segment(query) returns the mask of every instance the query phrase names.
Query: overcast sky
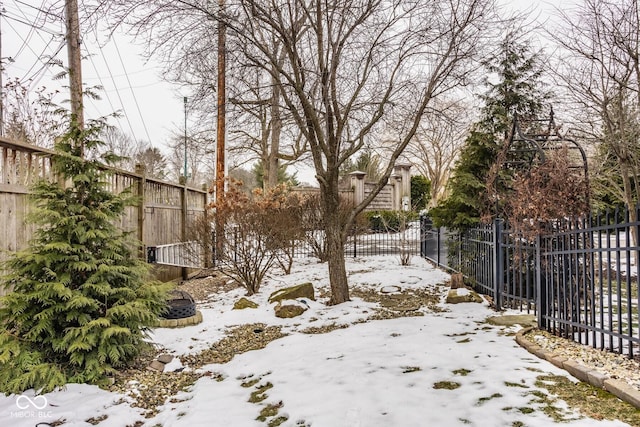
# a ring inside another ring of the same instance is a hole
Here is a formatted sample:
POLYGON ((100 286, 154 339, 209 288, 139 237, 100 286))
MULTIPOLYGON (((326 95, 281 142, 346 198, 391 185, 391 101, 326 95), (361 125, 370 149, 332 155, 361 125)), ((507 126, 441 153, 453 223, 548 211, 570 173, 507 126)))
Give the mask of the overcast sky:
MULTIPOLYGON (((130 38, 124 35, 118 35, 112 40, 101 45, 94 43, 94 35, 86 35, 83 40, 83 54, 92 53, 83 59, 83 80, 86 86, 104 86, 100 101, 85 99, 85 115, 90 118, 119 111, 124 116, 110 122, 139 141, 150 141, 153 146, 164 148, 174 133, 183 134, 185 116, 183 98, 189 92, 179 87, 162 81, 157 67, 144 61, 141 54, 142 48, 134 44, 130 38)), ((4 0, 2 4, 1 34, 2 42, 0 55, 5 69, 3 79, 19 78, 24 84, 33 88, 43 86, 49 89, 59 88, 66 93, 62 85, 67 85, 67 79, 52 81, 52 77, 61 69, 44 65, 45 57, 58 53, 57 57, 67 64, 63 23, 54 17, 43 14, 40 10, 44 2, 51 4, 52 0, 4 0)), ((531 14, 542 20, 553 7, 550 2, 538 0, 520 0, 516 1, 502 0, 507 9, 539 9, 540 15, 535 11, 531 14)), ((61 8, 65 0, 53 0, 61 8)))
MULTIPOLYGON (((102 99, 98 101, 85 98, 85 116, 91 118, 119 111, 123 117, 110 122, 140 141, 151 141, 154 146, 163 146, 171 137, 172 133, 182 134, 184 126, 184 112, 183 97, 180 88, 162 81, 157 67, 144 61, 141 55, 142 48, 133 44, 131 38, 124 35, 117 35, 113 40, 97 44, 92 33, 83 36, 83 50, 82 73, 85 86, 103 86, 103 91, 99 92, 102 99)), ((46 15, 40 11, 44 0, 5 0, 2 4, 2 17, 1 21, 2 49, 0 53, 5 71, 3 80, 19 78, 22 83, 32 88, 45 86, 49 89, 58 88, 66 92, 62 85, 68 86, 67 79, 53 81, 52 77, 62 69, 45 65, 46 58, 56 54, 67 65, 63 23, 51 15, 45 22, 46 15)), ((63 5, 64 0, 56 0, 54 4, 63 5)), ((60 101, 69 97, 61 96, 60 101)))

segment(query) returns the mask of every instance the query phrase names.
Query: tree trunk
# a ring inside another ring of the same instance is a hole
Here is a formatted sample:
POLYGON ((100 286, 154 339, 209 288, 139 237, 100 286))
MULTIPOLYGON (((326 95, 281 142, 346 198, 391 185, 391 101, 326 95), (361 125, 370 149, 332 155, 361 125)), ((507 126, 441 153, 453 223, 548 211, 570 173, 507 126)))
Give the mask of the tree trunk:
POLYGON ((325 235, 331 294, 330 305, 339 304, 350 300, 348 283, 345 264, 344 247, 346 234, 341 219, 339 198, 337 168, 334 177, 330 177, 327 182, 321 185, 321 195, 323 203, 325 235))
POLYGON ((331 289, 331 298, 329 304, 332 305, 339 304, 350 300, 349 295, 349 291, 345 263, 343 234, 337 212, 330 214, 335 217, 339 221, 327 219, 325 229, 327 244, 328 267, 329 271, 329 278, 331 289))
POLYGON ((272 88, 271 107, 271 145, 269 155, 269 166, 265 165, 265 170, 268 170, 268 174, 263 178, 265 183, 267 183, 267 188, 272 188, 278 185, 279 165, 279 150, 282 127, 282 121, 280 111, 280 89, 278 85, 274 83, 272 88))
MULTIPOLYGON (((620 165, 621 175, 623 182, 623 188, 625 200, 629 214, 629 218, 630 222, 636 222, 638 218, 637 217, 636 205, 637 201, 635 198, 633 193, 630 173, 631 167, 621 158, 620 165)), ((636 227, 630 227, 631 237, 631 244, 636 247, 638 240, 636 227)), ((633 255, 633 262, 637 262, 637 256, 636 251, 632 251, 633 255)))

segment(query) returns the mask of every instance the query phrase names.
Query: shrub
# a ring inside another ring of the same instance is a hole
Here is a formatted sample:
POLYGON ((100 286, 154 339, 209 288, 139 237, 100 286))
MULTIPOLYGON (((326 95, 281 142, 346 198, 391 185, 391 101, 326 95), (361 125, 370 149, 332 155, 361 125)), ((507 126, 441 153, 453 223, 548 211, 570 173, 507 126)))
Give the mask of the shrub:
POLYGON ((402 225, 408 222, 418 220, 418 214, 414 212, 394 211, 387 210, 383 211, 371 211, 364 213, 369 222, 369 230, 376 232, 397 232, 401 231, 402 225))
POLYGON ((224 225, 224 233, 218 233, 216 245, 218 252, 215 257, 225 265, 223 272, 246 288, 249 295, 257 292, 266 274, 274 264, 278 263, 286 272, 290 271, 297 241, 304 240, 304 232, 301 219, 301 199, 283 186, 278 186, 267 191, 257 190, 251 195, 241 190, 242 184, 235 182, 230 187, 223 198, 215 207, 215 221, 224 225))
POLYGON ((32 387, 38 392, 48 392, 69 383, 101 383, 118 368, 124 366, 138 355, 144 343, 145 331, 156 322, 158 316, 166 307, 166 285, 148 281, 148 266, 137 257, 140 246, 115 226, 126 208, 136 200, 127 192, 117 195, 108 191, 104 181, 107 174, 96 161, 83 161, 80 155, 84 147, 89 149, 101 143, 94 140, 100 129, 94 125, 83 131, 73 127, 57 142, 52 160, 52 168, 58 178, 55 182, 39 181, 33 188, 34 210, 29 220, 38 227, 28 249, 13 255, 3 266, 8 273, 0 279, 0 286, 10 292, 0 299, 0 388, 4 393, 19 393, 32 387))

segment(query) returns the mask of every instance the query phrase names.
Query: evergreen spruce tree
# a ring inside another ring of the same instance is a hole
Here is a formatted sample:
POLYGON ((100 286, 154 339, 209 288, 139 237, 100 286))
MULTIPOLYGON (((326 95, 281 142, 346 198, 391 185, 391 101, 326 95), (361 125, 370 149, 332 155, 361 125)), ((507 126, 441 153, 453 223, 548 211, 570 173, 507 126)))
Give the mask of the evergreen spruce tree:
POLYGON ((410 193, 411 195, 412 210, 418 212, 426 208, 430 200, 431 196, 431 181, 426 177, 422 175, 415 175, 411 177, 410 193))
POLYGON ((71 383, 101 384, 106 377, 135 358, 144 346, 145 333, 166 307, 167 285, 149 281, 147 265, 137 257, 138 244, 114 225, 121 217, 125 208, 135 201, 129 192, 113 195, 104 183, 108 175, 96 161, 85 161, 80 157, 84 149, 90 149, 100 143, 96 140, 100 127, 94 124, 81 131, 72 121, 69 132, 58 140, 51 161, 56 181, 42 180, 33 186, 33 209, 30 220, 37 228, 28 248, 12 256, 3 267, 8 273, 0 279, 0 286, 11 292, 0 299, 0 392, 19 393, 30 388, 43 393, 71 383))
POLYGON ((495 162, 504 144, 515 115, 526 120, 536 118, 550 94, 543 91, 541 82, 542 70, 540 53, 532 53, 527 42, 519 42, 517 33, 509 33, 502 42, 497 54, 489 58, 484 64, 490 76, 497 76, 497 82, 484 81, 489 90, 480 97, 484 102, 480 121, 474 124, 454 168, 452 176, 447 185, 449 196, 430 211, 435 225, 459 229, 463 229, 479 223, 483 212, 491 209, 486 194, 486 184, 489 171, 495 162))

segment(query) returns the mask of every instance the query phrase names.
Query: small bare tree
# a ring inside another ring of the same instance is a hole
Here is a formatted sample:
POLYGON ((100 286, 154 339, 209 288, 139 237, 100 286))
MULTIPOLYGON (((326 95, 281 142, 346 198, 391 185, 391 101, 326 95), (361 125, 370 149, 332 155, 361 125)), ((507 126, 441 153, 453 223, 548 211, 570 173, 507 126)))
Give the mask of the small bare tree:
MULTIPOLYGON (((248 294, 257 293, 264 278, 274 265, 279 265, 288 274, 291 270, 296 244, 305 237, 301 225, 301 199, 288 191, 286 187, 281 185, 265 191, 257 189, 251 194, 243 191, 241 183, 233 182, 221 202, 214 206, 213 220, 222 220, 226 227, 223 235, 216 236, 217 242, 205 239, 201 240, 211 248, 222 248, 222 252, 214 255, 223 265, 223 272, 247 289, 248 294)), ((208 223, 207 232, 211 233, 211 223, 208 223)))
POLYGON ((527 171, 522 171, 516 175, 512 183, 512 191, 507 198, 505 209, 505 216, 511 226, 528 240, 532 241, 538 235, 548 230, 549 224, 567 218, 575 218, 588 212, 588 202, 584 189, 587 184, 581 171, 571 168, 569 151, 565 148, 547 155, 546 161, 527 171))

